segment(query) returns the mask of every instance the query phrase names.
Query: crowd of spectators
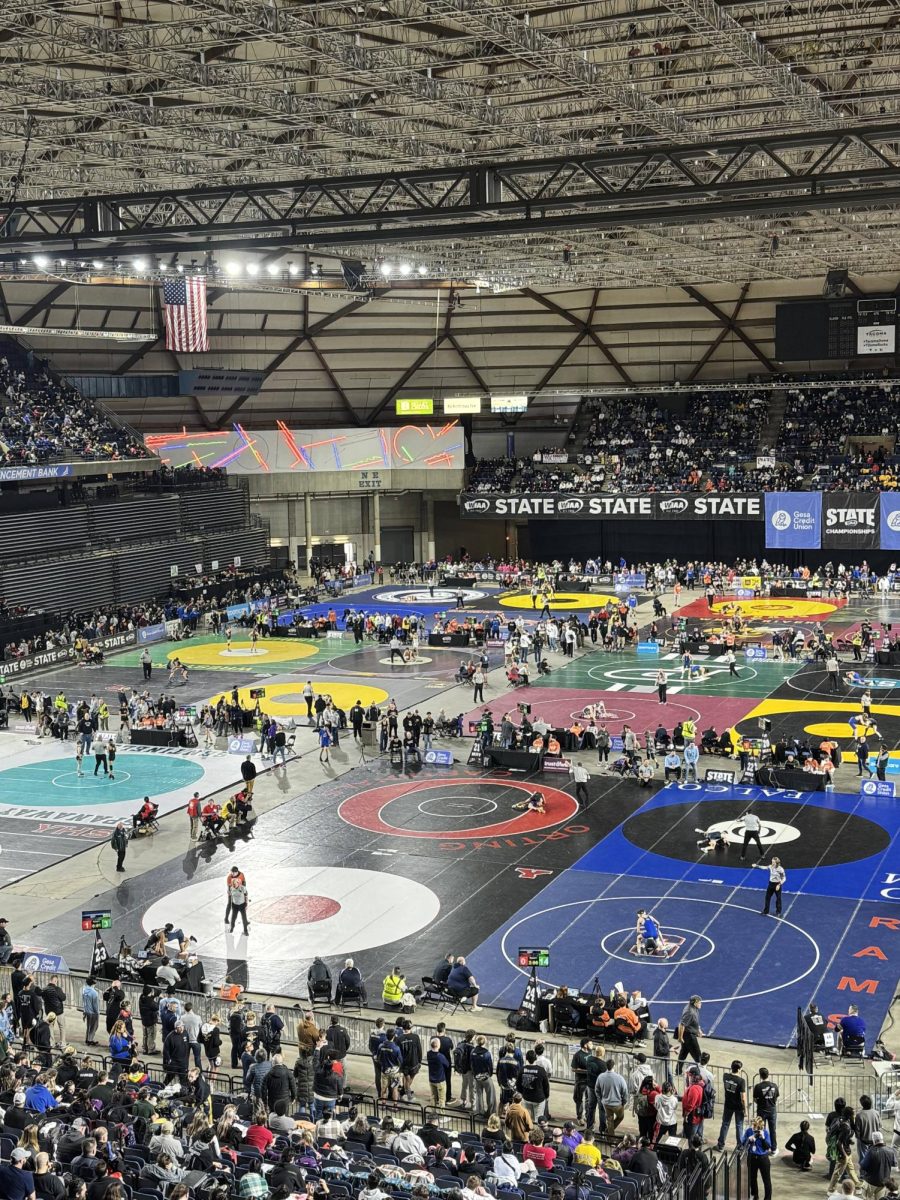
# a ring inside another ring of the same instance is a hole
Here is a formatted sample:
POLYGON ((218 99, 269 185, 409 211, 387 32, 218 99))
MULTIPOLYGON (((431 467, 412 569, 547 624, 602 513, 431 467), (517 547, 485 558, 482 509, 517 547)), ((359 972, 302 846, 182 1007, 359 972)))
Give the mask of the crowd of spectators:
POLYGON ((479 460, 472 470, 468 485, 469 491, 484 493, 501 493, 508 490, 516 473, 524 464, 519 461, 506 458, 479 460))
POLYGON ((9 643, 3 647, 3 659, 7 661, 19 659, 52 650, 69 648, 77 655, 81 646, 95 643, 99 640, 166 620, 166 608, 157 602, 144 605, 128 606, 95 610, 89 613, 62 615, 53 627, 9 643))
POLYGON ((544 462, 552 452, 545 448, 527 459, 481 460, 474 469, 468 490, 478 492, 504 492, 514 488, 528 492, 604 491, 611 492, 756 490, 762 487, 781 486, 789 477, 779 466, 758 471, 743 464, 754 459, 769 411, 766 395, 724 390, 679 394, 679 408, 661 407, 654 396, 633 395, 589 401, 584 415, 587 422, 580 453, 567 455, 574 466, 544 462))
MULTIPOLYGON (((769 1158, 778 1152, 780 1087, 762 1066, 753 1085, 741 1060, 716 1068, 700 1043, 700 996, 692 996, 679 1020, 683 1073, 673 1074, 675 1038, 664 1016, 651 1028, 648 1003, 639 992, 592 995, 585 1029, 570 1054, 572 1093, 550 1092, 554 1069, 545 1041, 523 1042, 511 1031, 502 1040, 469 1030, 452 1036, 444 1022, 418 1030, 403 1012, 388 1011, 371 1025, 367 1046, 357 1045, 337 1014, 320 1026, 316 1011, 297 1012, 296 1053, 288 1054, 286 1024, 271 1002, 261 1014, 238 1000, 228 1013, 202 1012, 176 987, 177 974, 163 952, 156 983, 146 982, 134 1005, 118 980, 87 979, 80 996, 90 1047, 97 1047, 99 1023, 105 1019, 104 1059, 65 1043, 66 996, 56 976, 43 986, 12 960, 11 990, 0 1005, 0 1194, 7 1200, 322 1200, 330 1196, 359 1200, 524 1200, 645 1200, 672 1195, 673 1181, 684 1200, 711 1195, 713 1155, 727 1149, 731 1134, 745 1153, 752 1188, 760 1175, 771 1197, 769 1158)), ((873 1097, 862 1094, 857 1112, 840 1097, 826 1119, 828 1178, 850 1198, 861 1177, 868 1196, 882 1195, 896 1168, 873 1097)), ((817 1148, 807 1120, 783 1142, 783 1166, 810 1171, 817 1148)), ((555 1022, 571 1027, 580 1021, 582 999, 560 986, 548 1002, 555 1022)), ((640 912, 642 953, 652 953, 660 932, 651 914, 640 912)), ((152 930, 146 948, 159 954, 185 931, 152 930)), ((348 958, 338 987, 366 993, 362 977, 348 958)), ((332 989, 329 967, 317 958, 308 973, 332 989)), ((406 986, 396 967, 383 982, 386 996, 406 986)), ((447 955, 428 982, 454 970, 447 955)), ((900 1088, 885 1106, 885 1116, 897 1112, 900 1088)))
POLYGON ((0 357, 0 393, 2 397, 2 414, 0 418, 0 460, 5 465, 38 465, 52 461, 79 459, 111 461, 148 458, 148 453, 142 441, 73 389, 52 376, 45 366, 32 358, 10 352, 0 357))
POLYGON ((796 488, 800 481, 817 490, 894 490, 900 487, 900 457, 894 458, 894 442, 900 435, 900 411, 897 381, 884 380, 862 385, 838 382, 826 387, 819 381, 786 388, 784 416, 770 448, 760 448, 769 412, 768 393, 726 389, 674 393, 678 407, 662 407, 652 395, 592 399, 584 410, 587 423, 579 453, 569 455, 570 465, 542 463, 545 450, 526 460, 487 460, 476 465, 470 490, 486 492, 524 491, 541 492, 765 491, 796 488), (774 460, 757 466, 757 457, 774 460))

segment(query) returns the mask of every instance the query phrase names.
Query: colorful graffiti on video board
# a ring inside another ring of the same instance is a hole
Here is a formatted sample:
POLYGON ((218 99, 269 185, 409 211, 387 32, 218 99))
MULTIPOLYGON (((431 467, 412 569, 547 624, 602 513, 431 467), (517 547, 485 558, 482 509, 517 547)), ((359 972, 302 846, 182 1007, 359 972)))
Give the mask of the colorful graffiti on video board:
POLYGON ((144 436, 148 449, 174 468, 196 466, 224 468, 233 473, 250 474, 278 472, 398 470, 407 469, 462 469, 464 462, 462 431, 457 420, 441 425, 405 425, 393 428, 385 428, 292 431, 284 422, 278 421, 276 430, 247 430, 238 422, 229 430, 202 432, 183 430, 177 433, 151 434, 144 436))

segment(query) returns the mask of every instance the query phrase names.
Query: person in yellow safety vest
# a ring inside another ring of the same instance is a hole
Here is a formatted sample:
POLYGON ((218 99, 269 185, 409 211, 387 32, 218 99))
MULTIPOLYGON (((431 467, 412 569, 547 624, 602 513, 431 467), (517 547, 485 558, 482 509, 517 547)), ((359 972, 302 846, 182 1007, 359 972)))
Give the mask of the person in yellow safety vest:
POLYGON ((58 710, 62 711, 66 710, 68 706, 64 693, 60 692, 55 698, 54 705, 58 710))
POLYGON ((682 730, 685 742, 694 740, 696 733, 696 728, 695 723, 691 720, 688 719, 683 721, 682 726, 682 730))
POLYGON ((401 1004, 402 997, 406 990, 406 981, 399 967, 395 966, 392 972, 384 978, 383 985, 382 998, 385 1005, 397 1010, 401 1004))
POLYGON ((104 731, 108 731, 109 727, 109 707, 105 701, 101 701, 98 708, 99 728, 104 731))
POLYGON ((219 809, 219 816, 229 828, 234 824, 236 809, 235 800, 231 797, 227 797, 219 809))

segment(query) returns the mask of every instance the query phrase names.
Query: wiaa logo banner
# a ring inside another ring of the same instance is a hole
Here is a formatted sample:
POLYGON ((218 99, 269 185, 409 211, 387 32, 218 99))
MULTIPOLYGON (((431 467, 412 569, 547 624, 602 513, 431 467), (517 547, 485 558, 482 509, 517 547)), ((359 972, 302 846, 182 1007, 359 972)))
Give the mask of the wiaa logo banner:
POLYGON ((460 496, 460 514, 464 517, 523 517, 631 519, 702 520, 717 519, 760 520, 763 512, 763 497, 755 494, 733 492, 709 494, 587 494, 549 493, 489 496, 466 494, 460 496))

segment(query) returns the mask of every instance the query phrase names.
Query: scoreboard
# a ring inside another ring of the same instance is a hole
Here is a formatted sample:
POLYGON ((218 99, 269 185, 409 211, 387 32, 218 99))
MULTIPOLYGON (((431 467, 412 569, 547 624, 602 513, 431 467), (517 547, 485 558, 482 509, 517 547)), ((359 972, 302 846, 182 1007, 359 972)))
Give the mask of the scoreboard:
POLYGON ((861 358, 875 358, 895 355, 897 350, 897 297, 868 298, 830 299, 793 301, 777 304, 775 318, 775 359, 782 362, 797 362, 826 360, 845 361, 861 358))
POLYGON ((82 931, 88 931, 106 929, 112 928, 112 917, 111 910, 92 910, 90 911, 82 911, 81 918, 81 925, 82 931))
POLYGON ((548 947, 519 947, 518 950, 517 960, 520 967, 532 968, 545 968, 549 966, 550 955, 550 951, 548 947))

